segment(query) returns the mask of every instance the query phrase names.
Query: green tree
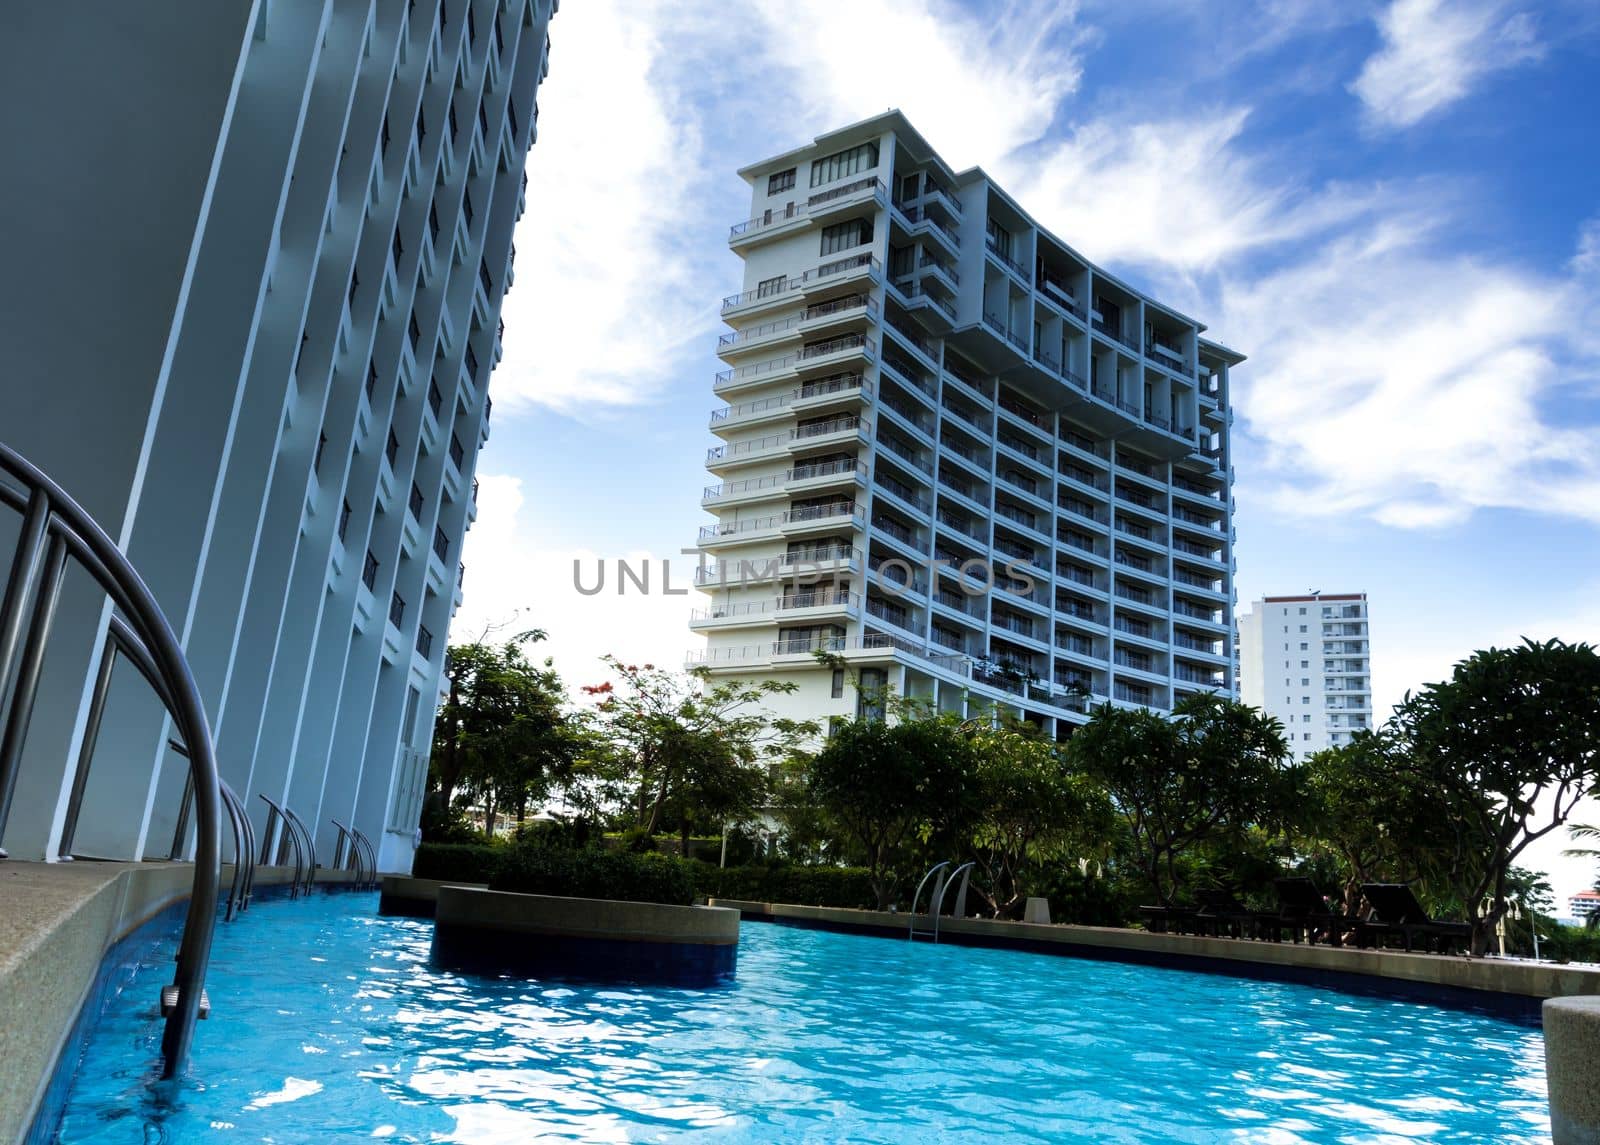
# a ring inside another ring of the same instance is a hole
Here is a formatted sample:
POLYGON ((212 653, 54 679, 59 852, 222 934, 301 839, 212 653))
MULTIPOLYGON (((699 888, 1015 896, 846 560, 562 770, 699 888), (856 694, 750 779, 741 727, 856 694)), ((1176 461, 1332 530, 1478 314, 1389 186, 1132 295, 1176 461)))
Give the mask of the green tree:
POLYGON ((975 760, 971 853, 981 877, 975 885, 996 916, 1014 914, 1029 892, 1029 880, 1041 867, 1091 855, 1103 857, 1115 828, 1113 808, 1103 788, 1086 776, 1073 772, 1059 746, 1015 726, 984 726, 972 735, 975 760))
POLYGON ((672 814, 686 837, 691 826, 711 827, 748 817, 764 804, 768 792, 767 773, 774 760, 795 741, 818 733, 816 723, 774 717, 762 705, 773 697, 793 693, 797 685, 778 680, 714 682, 707 672, 676 673, 650 665, 628 665, 609 655, 603 659, 618 679, 582 689, 596 699, 600 748, 592 757, 590 795, 611 806, 627 806, 630 823, 653 837, 672 814))
POLYGON ((828 742, 807 761, 806 782, 809 796, 864 859, 879 909, 888 907, 897 884, 896 865, 912 842, 948 831, 970 805, 975 768, 973 746, 954 721, 942 718, 905 719, 895 723, 869 718, 836 722, 828 742))
POLYGON ((1144 708, 1126 709, 1102 705, 1068 743, 1077 769, 1105 787, 1128 828, 1136 862, 1160 901, 1172 902, 1181 881, 1180 858, 1187 852, 1243 834, 1255 825, 1278 825, 1292 801, 1296 777, 1285 765, 1289 752, 1280 723, 1257 709, 1205 692, 1178 702, 1169 720, 1144 708))
POLYGON ((545 633, 531 629, 499 645, 473 643, 450 646, 445 656, 446 697, 436 717, 430 775, 433 811, 448 811, 458 788, 485 801, 491 832, 495 815, 509 808, 522 820, 530 804, 544 797, 552 784, 566 777, 583 744, 582 722, 567 714, 565 689, 548 659, 541 665, 530 660, 524 647, 543 639, 545 633))
POLYGON ((1389 728, 1357 732, 1348 743, 1315 753, 1302 764, 1305 830, 1314 845, 1328 848, 1338 859, 1346 912, 1354 914, 1359 908, 1363 882, 1437 883, 1459 869, 1469 848, 1470 828, 1453 804, 1409 765, 1405 743, 1389 728))
POLYGON ((1473 952, 1482 954, 1508 904, 1508 872, 1531 843, 1564 825, 1579 801, 1600 782, 1600 657, 1590 645, 1525 640, 1518 648, 1481 650, 1455 666, 1450 679, 1407 696, 1394 715, 1395 732, 1405 738, 1420 781, 1434 784, 1474 829, 1476 850, 1458 885, 1473 925, 1473 952))

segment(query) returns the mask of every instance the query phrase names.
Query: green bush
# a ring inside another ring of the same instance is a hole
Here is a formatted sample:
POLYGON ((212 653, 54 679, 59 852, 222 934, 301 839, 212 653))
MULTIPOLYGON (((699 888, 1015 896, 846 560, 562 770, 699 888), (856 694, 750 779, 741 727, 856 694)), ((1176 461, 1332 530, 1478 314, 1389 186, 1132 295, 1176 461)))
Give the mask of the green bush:
POLYGON ((412 875, 417 878, 451 880, 480 883, 491 882, 506 851, 505 847, 487 844, 450 844, 425 842, 418 847, 413 864, 412 875))
POLYGON ((424 842, 439 844, 470 844, 487 842, 487 836, 473 826, 464 805, 459 802, 454 807, 444 808, 436 793, 425 802, 419 824, 424 842))
POLYGON ((642 827, 630 827, 621 834, 618 841, 618 845, 622 851, 639 854, 658 851, 658 843, 655 837, 642 827))
POLYGON ((504 851, 504 859, 490 881, 491 889, 533 894, 688 905, 694 900, 695 887, 685 863, 669 857, 590 848, 578 850, 543 846, 536 842, 518 844, 504 851))
POLYGON ((820 866, 750 866, 719 868, 709 863, 693 862, 692 867, 696 892, 704 896, 738 900, 852 908, 869 907, 875 899, 870 884, 870 874, 865 868, 844 868, 820 866))
POLYGON ((1127 925, 1136 912, 1138 894, 1126 881, 1113 877, 1086 876, 1074 868, 1061 868, 1040 877, 1031 889, 1032 894, 1047 898, 1050 904, 1052 922, 1078 925, 1120 927, 1127 925))

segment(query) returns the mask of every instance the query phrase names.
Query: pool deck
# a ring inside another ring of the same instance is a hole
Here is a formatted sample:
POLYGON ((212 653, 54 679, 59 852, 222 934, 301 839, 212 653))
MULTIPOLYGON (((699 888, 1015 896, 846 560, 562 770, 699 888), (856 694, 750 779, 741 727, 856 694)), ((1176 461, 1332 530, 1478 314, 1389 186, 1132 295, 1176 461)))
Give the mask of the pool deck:
MULTIPOLYGON (((104 957, 118 941, 190 894, 194 868, 190 863, 45 862, 0 861, 0 1063, 0 1144, 23 1141, 82 1007, 95 990, 104 957)), ((292 868, 257 867, 257 889, 290 883, 295 873, 292 868)), ((336 884, 353 881, 353 872, 317 870, 317 883, 336 884)), ((232 865, 224 865, 223 894, 231 881, 232 865)))
MULTIPOLYGON (((997 947, 1298 982, 1364 993, 1391 994, 1444 1005, 1486 1010, 1537 1025, 1540 1003, 1546 998, 1579 995, 1600 995, 1600 968, 1494 958, 1474 958, 1253 940, 1154 933, 1142 930, 978 919, 941 918, 939 932, 941 943, 997 947)), ((745 920, 774 922, 907 939, 910 916, 898 913, 714 899, 713 904, 738 909, 745 920)))

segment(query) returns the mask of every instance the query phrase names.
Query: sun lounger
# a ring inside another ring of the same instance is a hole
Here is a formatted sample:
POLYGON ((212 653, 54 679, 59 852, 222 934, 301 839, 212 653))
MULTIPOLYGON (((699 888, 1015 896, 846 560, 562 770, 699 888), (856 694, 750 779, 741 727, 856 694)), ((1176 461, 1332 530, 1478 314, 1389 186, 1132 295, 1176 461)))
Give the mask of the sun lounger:
POLYGON ((1357 946, 1382 945, 1386 939, 1399 936, 1406 951, 1411 951, 1419 939, 1424 949, 1433 948, 1444 954, 1450 947, 1465 944, 1471 938, 1471 926, 1465 923, 1432 919, 1407 884, 1362 884, 1363 895, 1372 912, 1371 917, 1356 924, 1357 946))
POLYGON ((1304 937, 1308 943, 1314 944, 1320 941, 1337 946, 1343 944, 1344 934, 1353 927, 1355 920, 1333 910, 1320 890, 1310 879, 1302 877, 1286 877, 1275 880, 1274 885, 1278 900, 1278 912, 1263 917, 1258 926, 1263 937, 1270 937, 1272 941, 1280 941, 1286 932, 1296 944, 1304 937))

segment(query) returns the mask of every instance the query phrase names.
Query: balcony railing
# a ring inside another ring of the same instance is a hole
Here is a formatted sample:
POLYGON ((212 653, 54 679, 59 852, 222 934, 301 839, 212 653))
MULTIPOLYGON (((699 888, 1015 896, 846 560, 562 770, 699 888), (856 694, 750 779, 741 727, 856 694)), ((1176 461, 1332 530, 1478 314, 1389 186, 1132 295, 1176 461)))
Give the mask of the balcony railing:
POLYGON ((763 339, 790 329, 796 328, 802 322, 802 317, 795 316, 789 318, 763 324, 741 330, 728 332, 719 336, 717 344, 719 348, 742 344, 763 339))
POLYGON ((450 546, 449 538, 442 529, 436 526, 432 544, 432 551, 442 561, 447 562, 450 546))
POLYGON ((389 621, 397 627, 401 627, 404 617, 406 602, 397 592, 392 594, 388 615, 389 621))
POLYGON ((798 427, 789 434, 792 440, 801 440, 863 428, 863 421, 858 415, 848 415, 798 427))
POLYGON ((877 193, 887 194, 887 189, 880 177, 869 177, 850 182, 829 190, 810 195, 807 201, 807 208, 812 209, 870 189, 877 193))
POLYGON ((996 257, 1000 262, 1025 281, 1031 285, 1033 280, 1031 270, 1022 263, 1000 250, 993 236, 989 234, 986 238, 986 244, 988 251, 996 257))
POLYGON ((846 458, 833 461, 798 465, 788 470, 784 476, 788 480, 797 480, 827 476, 849 472, 858 472, 864 475, 866 471, 865 467, 860 465, 857 458, 846 458))
POLYGON ((798 359, 802 361, 810 360, 852 350, 861 349, 870 357, 876 350, 876 344, 874 340, 862 334, 850 334, 826 342, 805 346, 798 352, 798 359))
POLYGON ((851 516, 856 513, 856 506, 854 501, 843 500, 823 505, 807 506, 787 511, 782 515, 783 523, 789 524, 814 522, 838 517, 851 516))
POLYGON ((854 608, 859 607, 860 599, 858 594, 841 590, 818 590, 818 591, 785 595, 777 599, 775 607, 779 611, 832 607, 841 607, 854 608))

